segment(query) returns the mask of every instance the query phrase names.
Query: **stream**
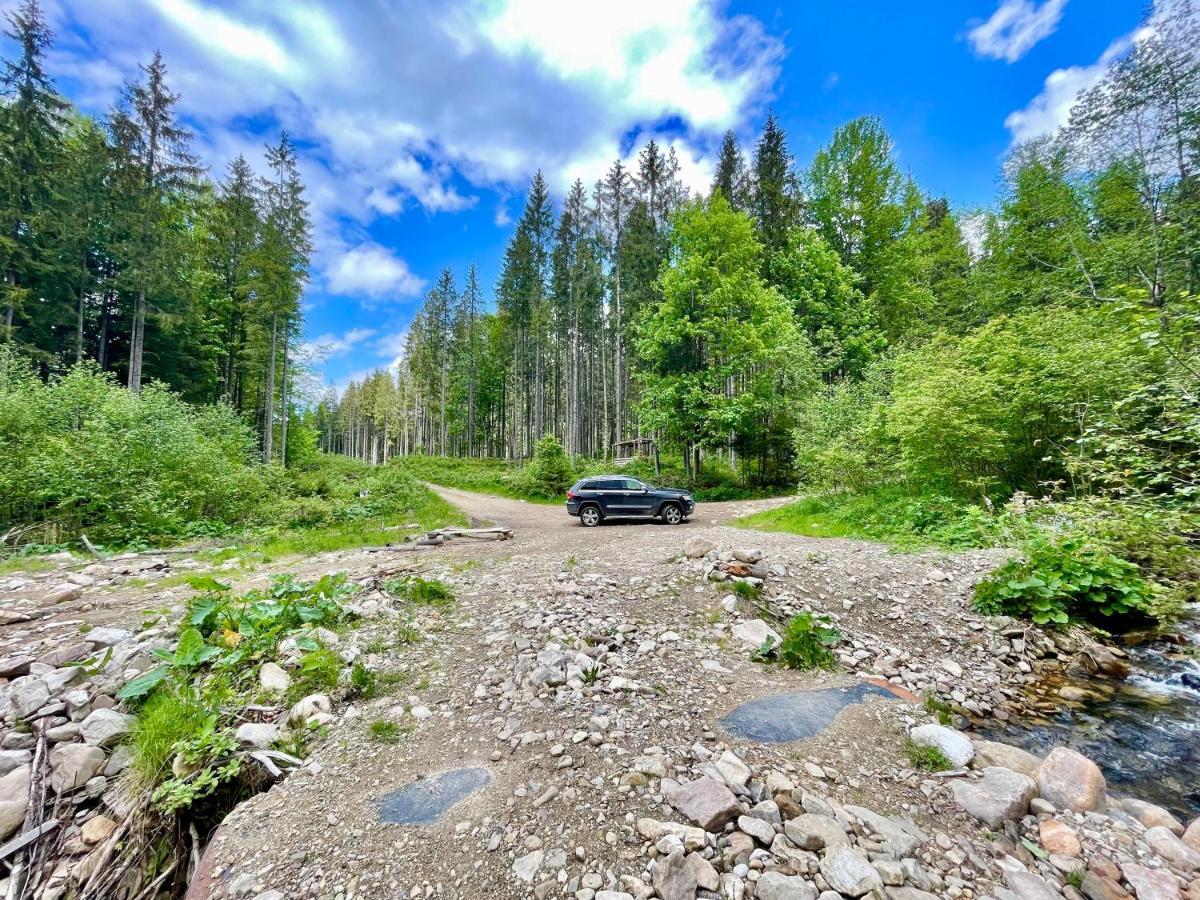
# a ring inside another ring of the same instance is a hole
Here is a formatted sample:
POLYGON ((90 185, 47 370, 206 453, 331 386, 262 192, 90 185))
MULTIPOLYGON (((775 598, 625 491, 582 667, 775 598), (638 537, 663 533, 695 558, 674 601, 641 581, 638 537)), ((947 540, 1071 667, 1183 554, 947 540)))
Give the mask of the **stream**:
POLYGON ((1089 679, 1064 681, 1094 693, 1092 698, 1075 704, 1056 699, 1054 712, 994 726, 988 735, 1042 755, 1058 744, 1072 747, 1095 761, 1105 773, 1111 793, 1152 802, 1170 810, 1186 824, 1200 815, 1200 608, 1196 608, 1174 630, 1184 643, 1157 641, 1127 648, 1132 670, 1127 680, 1089 679))

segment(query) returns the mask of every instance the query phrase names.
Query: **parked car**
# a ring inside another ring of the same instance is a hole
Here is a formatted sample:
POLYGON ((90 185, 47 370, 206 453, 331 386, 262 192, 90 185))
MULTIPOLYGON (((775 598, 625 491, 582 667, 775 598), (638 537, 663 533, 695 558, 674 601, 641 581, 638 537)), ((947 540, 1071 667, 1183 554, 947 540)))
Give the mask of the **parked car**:
POLYGON ((579 518, 584 527, 594 527, 606 518, 657 518, 669 524, 679 524, 689 518, 695 510, 695 501, 688 491, 657 487, 635 478, 619 475, 598 475, 581 479, 568 490, 566 505, 568 513, 579 518))

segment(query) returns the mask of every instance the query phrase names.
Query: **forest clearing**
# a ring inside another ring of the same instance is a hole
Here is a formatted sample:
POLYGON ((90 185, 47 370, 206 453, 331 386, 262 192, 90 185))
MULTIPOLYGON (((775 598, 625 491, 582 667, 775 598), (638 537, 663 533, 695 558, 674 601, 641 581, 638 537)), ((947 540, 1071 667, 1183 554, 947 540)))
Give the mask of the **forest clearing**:
MULTIPOLYGON (((1200 900, 1200 14, 1189 0, 1159 0, 1137 15, 1054 0, 971 0, 983 17, 963 24, 939 7, 916 33, 957 76, 830 72, 798 105, 781 20, 703 0, 625 12, 601 26, 586 3, 546 9, 511 0, 484 11, 242 4, 15 0, 0 7, 0 586, 0 897, 9 900, 244 900, 493 897, 592 900, 1200 900), (677 500, 680 521, 572 518, 564 503, 573 484, 616 471, 677 500), (985 128, 973 117, 1049 52, 1104 36, 1098 61, 1038 74, 1039 97, 985 128), (412 30, 438 51, 432 81, 368 50, 377 31, 400 41, 412 30), (989 65, 992 73, 968 101, 922 99, 989 65), (442 86, 489 123, 481 140, 456 103, 409 107, 442 86), (566 59, 554 29, 565 23, 589 34, 566 59), (540 89, 563 122, 525 106, 540 89)), ((838 55, 838 65, 868 65, 866 52, 838 55)))

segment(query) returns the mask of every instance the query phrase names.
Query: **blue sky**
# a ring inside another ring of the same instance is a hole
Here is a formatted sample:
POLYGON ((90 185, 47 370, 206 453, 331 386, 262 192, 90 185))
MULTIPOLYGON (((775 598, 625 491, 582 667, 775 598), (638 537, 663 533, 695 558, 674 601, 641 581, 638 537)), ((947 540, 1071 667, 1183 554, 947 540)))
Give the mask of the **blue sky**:
POLYGON ((786 129, 798 163, 804 165, 840 123, 862 114, 880 115, 895 140, 897 157, 927 191, 966 211, 994 201, 1002 157, 1014 141, 1048 133, 1064 121, 1073 96, 1096 81, 1108 60, 1126 50, 1142 15, 1142 0, 796 0, 790 3, 698 0, 428 0, 42 0, 59 38, 49 65, 64 92, 86 110, 102 114, 155 47, 163 51, 173 86, 214 176, 239 152, 262 168, 262 146, 284 127, 297 139, 314 214, 317 253, 306 305, 306 348, 320 381, 338 385, 396 360, 408 321, 443 265, 461 273, 474 260, 489 293, 528 179, 542 167, 559 197, 575 175, 591 184, 616 155, 630 156, 649 135, 676 147, 690 186, 706 187, 722 133, 732 127, 749 150, 771 106, 786 129))

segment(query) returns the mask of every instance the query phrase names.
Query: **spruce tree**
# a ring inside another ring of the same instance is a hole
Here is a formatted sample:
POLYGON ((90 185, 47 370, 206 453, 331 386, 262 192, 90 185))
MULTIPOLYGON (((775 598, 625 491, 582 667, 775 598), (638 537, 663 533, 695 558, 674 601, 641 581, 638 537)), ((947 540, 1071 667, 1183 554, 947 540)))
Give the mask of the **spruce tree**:
POLYGON ((793 171, 793 162, 787 148, 786 135, 773 114, 769 111, 763 133, 755 150, 752 207, 761 242, 768 257, 786 246, 789 231, 799 223, 801 209, 798 183, 793 171))

